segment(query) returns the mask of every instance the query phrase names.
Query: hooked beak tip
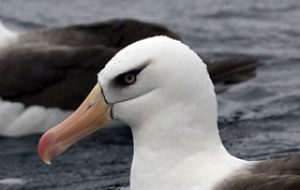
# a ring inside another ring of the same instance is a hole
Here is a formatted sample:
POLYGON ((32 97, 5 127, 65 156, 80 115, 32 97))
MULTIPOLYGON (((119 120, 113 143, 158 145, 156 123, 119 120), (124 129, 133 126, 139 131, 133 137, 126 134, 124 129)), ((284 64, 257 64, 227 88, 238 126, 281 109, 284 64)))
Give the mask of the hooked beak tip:
POLYGON ((51 143, 52 139, 53 139, 50 131, 49 131, 43 135, 40 140, 38 145, 38 149, 37 151, 39 156, 46 164, 50 165, 51 163, 51 158, 50 158, 47 150, 50 150, 49 147, 51 143))
POLYGON ((75 112, 66 119, 52 128, 47 131, 41 138, 38 145, 37 152, 40 158, 47 164, 51 164, 51 160, 55 157, 61 154, 66 150, 72 145, 84 137, 92 133, 102 127, 104 127, 106 122, 110 120, 109 111, 109 105, 105 101, 103 97, 100 92, 100 86, 96 85, 84 101, 75 112))

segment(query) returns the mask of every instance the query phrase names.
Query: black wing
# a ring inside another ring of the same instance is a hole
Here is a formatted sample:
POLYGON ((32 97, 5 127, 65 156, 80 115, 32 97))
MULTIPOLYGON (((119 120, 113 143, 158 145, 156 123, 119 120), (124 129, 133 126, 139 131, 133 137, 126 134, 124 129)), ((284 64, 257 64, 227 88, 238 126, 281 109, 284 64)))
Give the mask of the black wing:
POLYGON ((75 47, 52 45, 36 45, 32 46, 26 45, 19 45, 10 49, 0 55, 0 96, 4 99, 12 101, 22 102, 26 105, 43 105, 47 107, 59 107, 65 109, 73 109, 77 107, 90 90, 97 83, 97 73, 103 68, 105 64, 117 51, 114 49, 101 46, 83 47, 75 47))
POLYGON ((261 174, 280 175, 296 175, 300 176, 300 156, 298 155, 293 155, 295 156, 290 156, 278 159, 271 160, 261 161, 254 165, 252 166, 254 167, 250 168, 251 173, 256 174, 261 174))
POLYGON ((250 168, 246 174, 236 175, 224 180, 215 190, 300 190, 300 156, 296 155, 297 156, 290 156, 279 159, 261 161, 255 164, 250 168))
MULTIPOLYGON (((48 107, 59 107, 65 109, 75 109, 85 97, 97 81, 97 74, 105 65, 110 58, 114 56, 117 51, 129 44, 147 37, 158 35, 165 35, 176 39, 180 39, 177 35, 162 26, 154 24, 124 19, 126 20, 111 20, 106 22, 84 25, 79 25, 60 28, 45 29, 28 32, 20 35, 18 42, 1 51, 0 56, 0 96, 6 100, 21 102, 27 105, 42 105, 48 107)), ((227 59, 219 61, 214 61, 204 60, 208 65, 208 69, 215 84, 222 89, 230 84, 240 82, 254 75, 257 61, 250 59, 227 59)))
POLYGON ((256 75, 256 71, 257 67, 261 65, 261 64, 258 60, 253 58, 239 57, 235 57, 231 58, 216 60, 212 60, 204 59, 208 66, 208 70, 210 74, 210 76, 215 85, 216 91, 218 93, 222 92, 232 85, 243 82, 252 78, 256 75))
POLYGON ((257 174, 255 175, 242 175, 231 177, 235 179, 226 180, 215 189, 216 190, 299 190, 300 188, 300 176, 288 175, 284 175, 280 176, 274 175, 257 174))
POLYGON ((174 33, 162 26, 154 24, 124 19, 126 20, 112 20, 107 22, 84 25, 80 25, 58 28, 35 30, 20 35, 19 40, 14 44, 0 51, 0 96, 6 100, 22 102, 26 105, 42 105, 48 107, 59 107, 65 109, 75 109, 85 97, 97 81, 97 74, 116 53, 120 49, 134 42, 150 36, 163 35, 178 39, 174 33))

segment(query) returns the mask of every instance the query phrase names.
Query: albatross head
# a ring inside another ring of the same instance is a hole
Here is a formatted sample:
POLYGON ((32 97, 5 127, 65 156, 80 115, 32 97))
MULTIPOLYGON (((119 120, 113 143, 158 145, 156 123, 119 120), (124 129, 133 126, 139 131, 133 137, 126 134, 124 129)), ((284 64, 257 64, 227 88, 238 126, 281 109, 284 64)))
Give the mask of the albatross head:
MULTIPOLYGON (((113 119, 119 120, 124 122, 132 128, 140 128, 153 119, 163 120, 169 114, 173 114, 179 109, 185 109, 188 107, 194 107, 195 101, 197 99, 202 101, 202 105, 196 106, 198 114, 201 118, 201 114, 208 116, 216 116, 216 102, 212 83, 207 72, 206 66, 198 56, 187 46, 178 41, 165 37, 153 37, 135 43, 125 48, 110 60, 106 66, 98 75, 99 86, 101 86, 103 95, 110 106, 113 119), (200 113, 202 109, 206 109, 205 112, 200 113)), ((188 115, 183 116, 188 118, 188 115)))
MULTIPOLYGON (((206 66, 198 56, 187 46, 178 41, 165 37, 160 36, 146 39, 127 46, 112 58, 98 75, 98 83, 77 111, 62 123, 46 132, 40 141, 38 151, 40 156, 45 162, 49 162, 55 156, 61 153, 78 140, 101 127, 105 121, 112 119, 121 121, 127 124, 132 128, 134 139, 134 156, 131 175, 131 189, 179 189, 198 184, 198 177, 202 178, 206 175, 219 175, 214 172, 202 174, 201 162, 210 161, 212 165, 218 165, 212 161, 218 158, 222 145, 218 135, 217 124, 216 100, 212 83, 207 72, 206 66), (155 184, 161 187, 156 187, 155 184)), ((209 183, 207 180, 200 183, 209 183)))

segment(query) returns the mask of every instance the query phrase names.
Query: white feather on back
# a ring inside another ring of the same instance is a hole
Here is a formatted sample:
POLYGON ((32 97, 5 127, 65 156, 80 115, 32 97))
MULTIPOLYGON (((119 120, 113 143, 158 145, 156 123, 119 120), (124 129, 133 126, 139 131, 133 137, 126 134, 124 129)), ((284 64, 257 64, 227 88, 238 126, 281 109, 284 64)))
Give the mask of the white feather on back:
POLYGON ((6 47, 8 45, 17 41, 18 38, 18 34, 17 33, 12 31, 8 29, 2 24, 1 19, 0 21, 0 48, 6 47))
POLYGON ((64 111, 57 108, 45 108, 41 106, 32 106, 26 107, 20 103, 4 101, 0 99, 0 135, 4 136, 15 137, 32 134, 45 132, 45 131, 54 126, 63 120, 72 113, 70 111, 64 111))
MULTIPOLYGON (((57 108, 45 108, 41 106, 33 106, 25 107, 22 103, 4 101, 0 97, 0 135, 4 136, 15 137, 37 133, 41 133, 52 127, 67 117, 72 112, 68 111, 64 111, 57 108)), ((10 30, 5 27, 0 20, 0 49, 4 48, 18 40, 18 33, 10 30)))

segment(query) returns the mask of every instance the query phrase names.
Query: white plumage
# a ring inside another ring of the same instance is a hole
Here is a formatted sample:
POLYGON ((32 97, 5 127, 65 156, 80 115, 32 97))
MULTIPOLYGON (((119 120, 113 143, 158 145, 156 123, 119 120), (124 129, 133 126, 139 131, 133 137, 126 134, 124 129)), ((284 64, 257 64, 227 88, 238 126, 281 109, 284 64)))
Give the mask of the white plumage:
POLYGON ((0 21, 0 48, 4 47, 16 41, 17 41, 18 35, 17 33, 10 30, 6 28, 3 24, 1 20, 0 21))
MULTIPOLYGON (((0 98, 0 135, 12 137, 16 137, 36 133, 40 133, 45 131, 62 120, 67 117, 71 113, 68 111, 63 111, 57 108, 45 108, 41 106, 33 106, 25 107, 22 103, 5 101, 0 98)), ((12 44, 18 40, 18 33, 10 30, 5 27, 0 20, 0 54, 1 52, 1 48, 4 48, 12 44)))
POLYGON ((77 141, 100 128, 111 119, 120 120, 132 128, 134 143, 134 153, 131 171, 130 184, 131 190, 239 190, 249 189, 262 190, 270 189, 291 190, 300 188, 299 168, 300 156, 293 156, 281 159, 255 162, 241 160, 232 156, 227 152, 220 139, 217 123, 217 104, 213 85, 204 63, 190 48, 178 41, 165 37, 160 36, 139 41, 128 46, 115 55, 98 75, 99 85, 96 85, 89 95, 77 110, 67 119, 45 133, 39 141, 38 152, 42 160, 49 164, 52 158, 60 154, 77 141))
POLYGON ((233 174, 235 170, 244 166, 246 162, 231 156, 225 149, 219 137, 217 123, 217 106, 214 88, 207 71, 206 66, 194 52, 181 42, 164 37, 153 37, 130 45, 116 55, 99 74, 98 79, 107 100, 112 105, 112 112, 114 119, 120 120, 128 124, 132 128, 134 139, 134 155, 131 173, 131 190, 180 190, 184 189, 195 190, 210 190, 224 178, 233 174), (112 85, 115 77, 132 69, 138 68, 144 64, 149 64, 137 76, 137 80, 135 84, 124 88, 112 85))
POLYGON ((5 101, 0 99, 0 135, 11 137, 15 137, 32 134, 37 133, 41 133, 47 130, 61 121, 70 115, 71 111, 64 111, 58 108, 45 108, 41 106, 32 106, 26 107, 21 103, 5 101))

